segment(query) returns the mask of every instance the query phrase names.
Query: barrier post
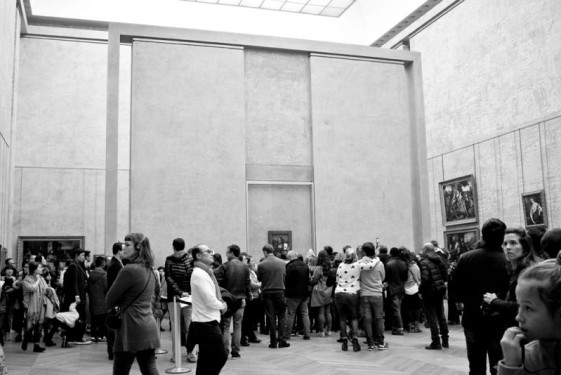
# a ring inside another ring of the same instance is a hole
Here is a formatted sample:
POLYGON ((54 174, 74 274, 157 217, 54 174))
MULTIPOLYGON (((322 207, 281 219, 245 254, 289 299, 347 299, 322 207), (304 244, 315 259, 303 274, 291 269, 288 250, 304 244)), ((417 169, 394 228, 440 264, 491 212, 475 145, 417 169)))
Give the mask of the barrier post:
POLYGON ((174 347, 173 347, 175 363, 175 367, 165 370, 166 373, 171 374, 176 374, 187 373, 191 372, 191 369, 182 367, 181 352, 181 340, 180 333, 181 335, 180 318, 181 311, 180 304, 176 296, 174 296, 174 301, 173 305, 174 311, 174 317, 173 324, 174 328, 173 332, 175 340, 174 341, 174 347))

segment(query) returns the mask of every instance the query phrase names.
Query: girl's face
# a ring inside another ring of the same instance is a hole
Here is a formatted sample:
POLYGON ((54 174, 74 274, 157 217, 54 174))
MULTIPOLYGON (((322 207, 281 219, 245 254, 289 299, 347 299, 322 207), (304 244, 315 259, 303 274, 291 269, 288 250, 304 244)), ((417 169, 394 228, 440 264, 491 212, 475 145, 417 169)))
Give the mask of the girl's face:
POLYGON ((518 234, 510 233, 505 235, 503 245, 503 249, 505 253, 507 260, 511 262, 523 256, 523 250, 522 246, 519 241, 520 238, 518 234))
POLYGON ((37 275, 41 275, 43 271, 43 268, 41 264, 39 264, 34 274, 37 275))
POLYGON ((516 295, 519 305, 518 313, 515 319, 519 322, 519 326, 529 341, 541 339, 552 339, 561 340, 561 312, 557 311, 555 314, 551 314, 547 307, 537 292, 537 288, 540 284, 540 281, 532 280, 520 280, 516 289, 516 295))
POLYGON ((123 252, 123 258, 128 258, 133 254, 135 245, 133 241, 125 241, 123 252))

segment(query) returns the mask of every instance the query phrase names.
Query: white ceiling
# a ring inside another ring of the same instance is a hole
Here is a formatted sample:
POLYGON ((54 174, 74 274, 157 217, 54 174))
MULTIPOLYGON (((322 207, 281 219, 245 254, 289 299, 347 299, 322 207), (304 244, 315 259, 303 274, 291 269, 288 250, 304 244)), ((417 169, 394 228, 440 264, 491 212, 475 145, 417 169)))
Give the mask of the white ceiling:
POLYGON ((353 0, 274 0, 280 3, 291 3, 291 11, 250 7, 249 4, 264 5, 266 0, 255 2, 247 0, 30 0, 31 9, 34 16, 108 22, 117 22, 207 30, 314 40, 363 45, 369 45, 379 38, 422 5, 427 0, 353 0), (306 5, 322 6, 324 15, 311 14, 302 11, 306 5), (325 10, 329 4, 343 10, 339 17, 335 17, 335 12, 325 10), (219 4, 218 1, 230 3, 227 5, 219 4))

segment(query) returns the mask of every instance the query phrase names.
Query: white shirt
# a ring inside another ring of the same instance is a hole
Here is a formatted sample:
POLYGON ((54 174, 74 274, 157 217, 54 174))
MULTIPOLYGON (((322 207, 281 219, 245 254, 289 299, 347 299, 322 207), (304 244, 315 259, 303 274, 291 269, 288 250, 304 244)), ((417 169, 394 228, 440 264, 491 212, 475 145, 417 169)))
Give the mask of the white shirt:
POLYGON ((192 322, 210 322, 215 320, 220 323, 221 314, 220 310, 226 307, 225 303, 219 300, 216 296, 216 290, 215 285, 211 277, 203 270, 195 266, 191 278, 192 313, 192 322))

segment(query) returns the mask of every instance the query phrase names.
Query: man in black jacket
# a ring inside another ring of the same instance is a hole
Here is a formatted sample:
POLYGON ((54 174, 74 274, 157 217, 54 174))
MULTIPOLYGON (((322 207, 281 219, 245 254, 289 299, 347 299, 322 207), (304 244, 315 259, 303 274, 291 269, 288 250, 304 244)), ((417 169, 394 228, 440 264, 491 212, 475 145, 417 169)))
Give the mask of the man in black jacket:
POLYGON ((387 284, 388 299, 391 303, 392 323, 392 335, 403 335, 403 321, 401 315, 401 303, 405 293, 404 284, 408 277, 408 266, 406 262, 399 257, 399 249, 394 247, 390 251, 390 257, 385 265, 385 280, 387 284))
POLYGON ((286 266, 285 289, 285 295, 287 308, 285 337, 290 337, 293 327, 296 314, 298 312, 302 320, 304 332, 303 340, 310 340, 310 323, 308 309, 308 305, 309 295, 308 288, 310 280, 310 272, 308 267, 303 261, 298 258, 298 254, 295 250, 291 250, 287 256, 289 261, 286 266))
MULTIPOLYGON (((119 272, 123 267, 122 258, 124 247, 123 243, 118 242, 113 244, 112 249, 113 256, 110 261, 107 270, 107 291, 109 291, 115 280, 119 272)), ((115 340, 115 331, 111 329, 107 329, 107 348, 108 356, 109 360, 113 360, 114 355, 113 352, 113 348, 115 340)))
MULTIPOLYGON (((68 267, 65 273, 63 283, 64 299, 61 307, 61 311, 69 311, 70 305, 74 302, 76 302, 79 315, 79 320, 85 324, 86 320, 86 302, 87 282, 88 276, 86 272, 84 264, 86 250, 79 249, 74 252, 74 259, 68 267)), ((68 342, 80 345, 84 345, 91 344, 92 342, 83 338, 83 337, 69 337, 68 342)))
POLYGON ((490 292, 499 295, 505 295, 508 288, 509 277, 507 272, 505 256, 501 246, 504 238, 506 226, 501 220, 493 218, 485 222, 482 227, 482 244, 476 249, 462 254, 458 261, 453 277, 450 283, 450 288, 455 294, 459 301, 464 303, 464 309, 462 320, 466 341, 467 352, 470 370, 469 375, 484 375, 486 371, 486 358, 488 354, 491 374, 497 374, 497 363, 502 357, 500 342, 504 329, 504 318, 499 315, 484 314, 482 309, 483 293, 490 292))
POLYGON ((431 333, 431 343, 424 348, 431 350, 449 348, 449 332, 446 319, 444 312, 444 296, 446 292, 447 270, 446 266, 439 255, 436 254, 434 246, 432 243, 423 244, 421 266, 421 282, 419 290, 422 297, 423 307, 431 333))
MULTIPOLYGON (((185 241, 181 238, 175 238, 172 243, 174 253, 166 258, 165 263, 165 277, 167 284, 168 310, 173 330, 174 328, 175 309, 174 306, 174 298, 189 297, 191 293, 191 289, 190 280, 193 269, 191 265, 191 256, 185 248, 185 241)), ((189 304, 182 307, 180 316, 183 320, 185 327, 184 341, 186 344, 192 313, 192 305, 189 304)), ((194 354, 188 352, 187 357, 187 362, 196 363, 196 358, 194 354)), ((172 353, 175 353, 175 335, 172 333, 172 353)))

